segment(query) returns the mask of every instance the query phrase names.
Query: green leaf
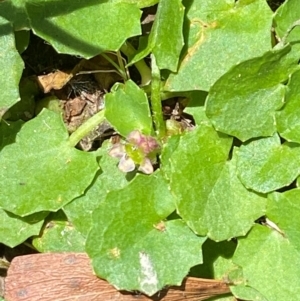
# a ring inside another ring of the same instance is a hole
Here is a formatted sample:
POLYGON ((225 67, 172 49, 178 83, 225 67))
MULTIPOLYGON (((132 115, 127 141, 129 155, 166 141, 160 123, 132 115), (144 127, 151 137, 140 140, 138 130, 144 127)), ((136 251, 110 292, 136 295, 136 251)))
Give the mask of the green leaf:
POLYGON ((1 151, 0 162, 1 167, 0 180, 0 206, 4 209, 19 215, 23 216, 40 211, 56 211, 76 197, 80 196, 91 182, 95 174, 99 167, 95 157, 92 153, 85 153, 69 146, 68 141, 68 134, 64 124, 60 115, 45 109, 40 115, 24 124, 21 130, 18 134, 15 143, 8 145, 1 151))
POLYGON ((7 111, 3 117, 6 120, 10 120, 10 121, 22 119, 22 120, 26 121, 30 119, 34 116, 35 110, 36 105, 35 98, 40 92, 36 79, 30 77, 28 78, 21 79, 19 86, 19 89, 21 100, 16 103, 7 111))
POLYGON ((219 178, 212 189, 208 198, 202 218, 208 229, 208 236, 217 241, 224 240, 232 237, 243 236, 248 232, 254 223, 255 220, 265 214, 266 199, 253 192, 246 189, 237 177, 236 164, 236 158, 235 154, 231 161, 227 161, 221 173, 219 178))
POLYGON ((240 284, 233 286, 231 286, 231 290, 235 297, 239 299, 246 300, 265 301, 269 301, 269 299, 266 299, 263 295, 253 288, 247 285, 247 283, 240 284))
POLYGON ((276 25, 275 28, 276 35, 281 38, 283 38, 288 32, 288 31, 292 29, 291 33, 288 36, 287 40, 288 42, 295 41, 299 41, 300 37, 300 27, 298 26, 293 29, 292 28, 294 23, 300 20, 299 1, 297 0, 287 0, 279 7, 274 16, 274 21, 276 25))
POLYGON ((287 86, 287 90, 285 98, 286 103, 282 110, 281 110, 276 114, 276 118, 277 128, 279 132, 282 137, 289 141, 300 143, 300 101, 299 97, 300 93, 300 89, 299 85, 300 79, 300 70, 293 73, 287 86))
POLYGON ((30 31, 28 30, 20 30, 22 31, 17 31, 15 32, 16 48, 20 54, 21 53, 23 52, 27 49, 30 39, 30 31))
POLYGON ((77 198, 63 208, 68 218, 80 233, 86 238, 92 226, 92 213, 106 197, 109 192, 125 187, 128 183, 128 175, 125 173, 120 171, 117 167, 118 160, 109 156, 107 153, 108 146, 106 144, 101 147, 102 154, 98 152, 99 155, 102 155, 100 163, 101 168, 101 172, 95 179, 84 195, 77 198))
MULTIPOLYGON (((18 31, 26 29, 26 30, 30 29, 30 24, 26 9, 25 7, 26 5, 27 0, 6 0, 0 2, 0 11, 1 17, 2 17, 9 21, 13 26, 14 30, 18 31)), ((0 27, 1 29, 1 24, 0 27)))
POLYGON ((74 55, 79 55, 86 58, 90 58, 104 51, 112 50, 117 51, 128 37, 139 35, 141 30, 140 25, 141 12, 136 5, 124 3, 103 3, 99 2, 87 3, 83 5, 82 1, 61 1, 55 6, 52 1, 44 1, 42 5, 37 5, 34 3, 27 3, 27 9, 33 31, 38 35, 47 41, 60 53, 66 53, 74 55))
POLYGON ((242 183, 248 188, 263 193, 267 193, 289 185, 293 182, 300 173, 300 166, 298 163, 300 159, 300 146, 289 142, 281 144, 279 136, 276 134, 271 137, 258 139, 245 144, 241 146, 238 152, 237 169, 238 175, 242 183))
MULTIPOLYGON (((231 270, 236 269, 236 265, 233 264, 231 259, 236 247, 236 243, 232 241, 215 242, 209 239, 208 238, 202 246, 203 254, 203 264, 198 265, 192 268, 189 274, 189 276, 201 278, 222 280, 225 282, 231 283, 231 280, 228 275, 231 270)), ((217 296, 211 300, 218 301, 237 301, 230 293, 225 295, 217 296)))
MULTIPOLYGON (((205 212, 208 208, 206 206, 209 197, 225 165, 228 158, 229 151, 231 147, 232 139, 225 135, 219 134, 210 126, 204 124, 192 131, 182 136, 177 147, 171 155, 170 159, 171 172, 167 173, 170 180, 170 188, 173 194, 176 198, 177 206, 177 210, 179 214, 197 234, 204 235, 208 234, 211 235, 211 232, 205 216, 205 212)), ((216 229, 212 236, 224 235, 224 233, 217 234, 218 230, 216 229)), ((167 165, 169 162, 161 162, 167 165)), ((212 211, 218 208, 211 208, 212 211)), ((209 218, 213 221, 213 216, 209 218)), ((168 159, 168 155, 164 158, 168 159)))
POLYGON ((297 250, 300 251, 300 238, 298 234, 298 230, 300 226, 300 206, 299 201, 300 193, 300 189, 293 189, 280 194, 276 192, 269 194, 268 199, 267 215, 268 219, 275 223, 284 234, 284 235, 297 250))
POLYGON ((182 220, 163 221, 175 208, 173 197, 159 172, 149 176, 139 175, 126 187, 118 191, 112 191, 94 212, 93 217, 94 223, 86 243, 86 250, 91 258, 95 272, 100 277, 106 279, 117 288, 131 291, 138 290, 151 296, 166 285, 179 285, 188 272, 190 267, 202 262, 201 246, 205 239, 195 236, 182 220))
POLYGON ((206 112, 208 116, 217 130, 235 136, 243 141, 255 137, 273 135, 276 130, 276 124, 274 123, 275 111, 282 107, 286 87, 282 84, 297 67, 297 63, 299 58, 299 54, 292 52, 290 46, 276 50, 269 51, 262 56, 244 62, 234 67, 217 81, 210 90, 206 104, 206 112))
POLYGON ((272 13, 265 0, 255 0, 251 1, 245 0, 236 1, 232 0, 212 0, 204 1, 200 0, 192 1, 185 0, 182 4, 186 7, 187 17, 184 27, 185 47, 181 63, 179 67, 178 73, 170 75, 165 86, 165 90, 174 91, 201 90, 208 91, 210 87, 216 80, 233 66, 240 62, 260 55, 271 48, 271 38, 270 31, 272 24, 272 13))
POLYGON ((168 69, 176 73, 177 69, 178 63, 183 44, 183 37, 182 28, 184 12, 184 8, 180 0, 160 0, 158 6, 151 32, 147 40, 146 45, 141 45, 139 51, 136 55, 130 62, 130 65, 144 58, 151 52, 155 55, 159 69, 168 69))
MULTIPOLYGON (((265 297, 269 301, 277 300, 275 301, 297 300, 300 294, 300 288, 298 285, 298 280, 300 276, 300 265, 299 246, 276 231, 259 225, 256 225, 247 236, 246 238, 239 239, 237 249, 233 258, 235 263, 242 267, 244 278, 248 286, 253 288, 265 297)), ((281 208, 281 212, 287 209, 284 203, 281 208)), ((292 214, 295 214, 295 209, 290 208, 292 214)), ((248 297, 247 300, 253 300, 248 297)))
POLYGON ((40 252, 44 253, 47 252, 85 252, 85 237, 75 229, 75 227, 69 222, 61 211, 59 211, 50 215, 47 219, 47 223, 45 227, 38 237, 35 237, 32 241, 33 246, 40 252))
POLYGON ((158 0, 109 0, 109 2, 114 3, 123 3, 134 4, 138 6, 136 7, 142 8, 152 6, 158 3, 160 1, 158 0))
POLYGON ((194 120, 197 125, 200 125, 203 121, 207 121, 208 119, 205 113, 204 107, 206 96, 207 98, 208 93, 203 91, 194 91, 194 93, 191 93, 187 107, 185 107, 184 112, 185 113, 192 115, 194 120))
POLYGON ((8 212, 4 210, 0 209, 0 242, 12 248, 20 244, 30 237, 39 234, 41 228, 44 222, 44 218, 47 216, 48 212, 41 212, 30 215, 25 217, 21 217, 8 212))
POLYGON ((181 137, 180 135, 173 135, 169 137, 168 138, 162 150, 160 158, 161 158, 160 163, 161 163, 160 168, 161 166, 161 171, 166 179, 169 181, 169 176, 171 173, 171 166, 170 159, 174 151, 175 151, 179 144, 181 137))
POLYGON ((3 122, 3 120, 0 124, 0 150, 7 145, 11 144, 15 142, 16 136, 20 130, 24 123, 23 121, 19 120, 20 121, 12 122, 3 122))
POLYGON ((193 134, 182 138, 179 145, 172 155, 171 159, 171 166, 172 172, 170 176, 170 182, 171 190, 177 198, 178 212, 193 230, 200 235, 207 235, 215 241, 219 241, 246 234, 252 226, 255 220, 264 214, 266 202, 264 198, 246 189, 239 180, 236 175, 236 162, 235 155, 231 161, 226 161, 231 142, 231 138, 220 137, 208 126, 204 126, 199 130, 195 130, 193 134), (194 163, 197 157, 197 164, 194 163), (181 168, 181 172, 177 171, 181 168))
POLYGON ((233 263, 232 265, 231 259, 233 255, 236 248, 236 243, 232 241, 227 241, 217 242, 207 239, 202 247, 203 253, 203 263, 192 268, 189 274, 190 276, 203 278, 216 279, 226 279, 227 275, 229 269, 232 269, 233 263))
POLYGON ((230 283, 235 285, 231 285, 231 290, 235 297, 240 299, 247 300, 267 301, 261 293, 260 293, 252 287, 247 285, 247 279, 244 278, 242 267, 239 266, 235 264, 234 264, 231 259, 232 265, 231 269, 228 270, 228 275, 226 275, 226 276, 230 283))
POLYGON ((111 93, 106 94, 105 101, 106 103, 105 116, 111 124, 121 135, 125 137, 134 130, 139 130, 142 134, 151 135, 152 131, 152 120, 148 100, 146 95, 133 81, 129 80, 125 84, 117 83, 113 86, 111 93))
POLYGON ((10 23, 1 17, 0 18, 0 47, 1 51, 0 62, 0 85, 2 88, 1 92, 0 107, 0 119, 9 108, 18 101, 20 100, 19 91, 19 82, 24 68, 24 64, 18 52, 15 47, 15 39, 13 29, 10 23))

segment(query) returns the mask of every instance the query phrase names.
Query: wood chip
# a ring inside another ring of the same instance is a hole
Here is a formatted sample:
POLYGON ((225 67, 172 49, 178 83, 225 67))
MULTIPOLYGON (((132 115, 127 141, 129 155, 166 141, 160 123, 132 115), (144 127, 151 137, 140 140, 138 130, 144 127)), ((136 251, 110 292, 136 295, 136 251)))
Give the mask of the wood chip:
POLYGON ((183 300, 196 301, 204 300, 213 296, 229 293, 229 287, 225 282, 213 280, 188 277, 180 287, 170 287, 161 291, 151 298, 142 294, 118 291, 107 282, 99 278, 94 275, 90 264, 90 260, 85 253, 45 253, 43 254, 35 254, 15 257, 11 263, 5 282, 5 291, 4 296, 6 301, 76 301, 99 301, 103 300, 124 301, 144 301, 148 300, 159 301, 179 301, 183 300))
POLYGON ((58 70, 56 72, 50 73, 46 75, 41 75, 37 77, 37 81, 41 89, 44 93, 49 93, 52 89, 57 90, 61 89, 72 77, 74 75, 71 73, 66 72, 58 70))

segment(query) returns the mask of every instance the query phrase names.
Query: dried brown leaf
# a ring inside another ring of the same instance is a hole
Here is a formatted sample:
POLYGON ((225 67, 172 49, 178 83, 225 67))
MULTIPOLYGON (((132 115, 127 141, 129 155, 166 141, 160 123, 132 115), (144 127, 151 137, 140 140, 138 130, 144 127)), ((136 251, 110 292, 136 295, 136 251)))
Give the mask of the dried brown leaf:
POLYGON ((57 71, 50 73, 46 75, 41 75, 37 77, 37 80, 40 87, 44 93, 49 93, 52 89, 57 90, 61 89, 72 77, 74 75, 71 73, 58 70, 57 71))

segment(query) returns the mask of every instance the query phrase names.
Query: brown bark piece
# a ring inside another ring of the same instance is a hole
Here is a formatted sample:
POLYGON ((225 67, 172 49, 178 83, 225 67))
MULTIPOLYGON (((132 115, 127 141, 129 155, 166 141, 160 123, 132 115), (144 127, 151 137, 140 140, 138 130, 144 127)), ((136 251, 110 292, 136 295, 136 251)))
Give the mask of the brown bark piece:
POLYGON ((182 300, 197 301, 203 300, 216 295, 229 293, 230 291, 226 283, 219 281, 188 277, 180 287, 172 287, 163 290, 151 298, 144 295, 118 291, 106 281, 96 277, 93 273, 88 256, 84 253, 44 253, 15 257, 11 263, 5 282, 5 291, 4 296, 6 301, 76 301, 97 301, 105 300, 118 301, 145 301, 149 300, 160 301, 178 301, 182 300))

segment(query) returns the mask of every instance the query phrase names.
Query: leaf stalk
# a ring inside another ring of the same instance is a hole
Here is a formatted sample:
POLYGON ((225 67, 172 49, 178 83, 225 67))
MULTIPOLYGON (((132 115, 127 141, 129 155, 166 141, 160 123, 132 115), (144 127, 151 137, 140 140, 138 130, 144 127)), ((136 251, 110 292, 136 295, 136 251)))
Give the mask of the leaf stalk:
MULTIPOLYGON (((143 86, 148 85, 151 81, 151 71, 147 64, 146 64, 144 60, 140 60, 134 64, 140 74, 141 78, 141 86, 143 86)), ((129 57, 133 57, 136 53, 136 49, 127 41, 121 48, 120 50, 129 58, 129 57)))
POLYGON ((77 128, 70 136, 68 142, 71 147, 75 147, 81 139, 88 135, 94 128, 103 122, 104 122, 105 118, 104 114, 105 110, 105 109, 100 111, 94 115, 77 128))
POLYGON ((160 91, 161 89, 161 84, 160 71, 156 63, 156 60, 154 55, 152 53, 151 58, 152 75, 151 92, 151 105, 153 116, 153 120, 157 135, 159 139, 163 138, 165 136, 166 132, 166 128, 163 116, 160 91))

